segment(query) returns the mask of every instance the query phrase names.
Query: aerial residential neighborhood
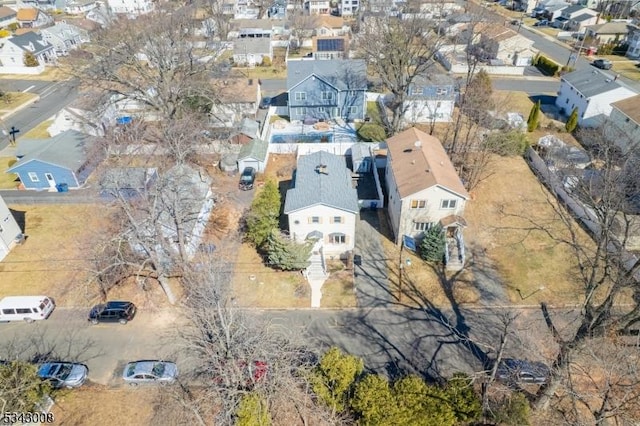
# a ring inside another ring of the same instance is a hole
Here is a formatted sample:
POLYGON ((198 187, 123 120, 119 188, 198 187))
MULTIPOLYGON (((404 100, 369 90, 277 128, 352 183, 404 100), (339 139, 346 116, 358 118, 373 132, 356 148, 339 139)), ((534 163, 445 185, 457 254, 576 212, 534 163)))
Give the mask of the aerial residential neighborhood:
POLYGON ((0 424, 251 425, 632 425, 640 423, 640 155, 640 5, 628 1, 348 0, 234 0, 175 2, 139 0, 3 0, 0 9, 0 424))

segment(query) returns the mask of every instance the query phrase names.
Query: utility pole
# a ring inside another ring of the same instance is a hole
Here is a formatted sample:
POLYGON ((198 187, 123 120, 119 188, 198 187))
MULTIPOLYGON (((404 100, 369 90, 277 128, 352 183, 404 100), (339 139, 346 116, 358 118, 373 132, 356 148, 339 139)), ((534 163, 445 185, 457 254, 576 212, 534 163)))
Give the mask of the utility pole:
POLYGON ((403 272, 404 266, 403 257, 404 243, 404 239, 403 237, 401 244, 401 246, 399 256, 399 290, 398 301, 401 302, 402 300, 402 288, 403 272))

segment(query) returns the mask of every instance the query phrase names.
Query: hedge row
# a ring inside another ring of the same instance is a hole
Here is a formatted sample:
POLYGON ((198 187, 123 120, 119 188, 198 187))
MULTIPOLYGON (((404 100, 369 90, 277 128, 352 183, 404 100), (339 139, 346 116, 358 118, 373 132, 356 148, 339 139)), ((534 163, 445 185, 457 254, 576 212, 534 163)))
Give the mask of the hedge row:
POLYGON ((542 55, 538 55, 533 59, 532 64, 542 71, 544 73, 551 76, 557 76, 561 69, 561 67, 559 64, 552 60, 542 55))

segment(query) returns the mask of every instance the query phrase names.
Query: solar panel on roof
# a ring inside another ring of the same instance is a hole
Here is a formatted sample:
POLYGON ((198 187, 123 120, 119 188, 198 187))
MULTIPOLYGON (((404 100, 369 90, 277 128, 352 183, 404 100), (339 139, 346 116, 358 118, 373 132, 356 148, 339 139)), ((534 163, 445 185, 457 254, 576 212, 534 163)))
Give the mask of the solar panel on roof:
POLYGON ((344 39, 323 39, 317 41, 317 49, 319 52, 326 51, 344 51, 344 39))

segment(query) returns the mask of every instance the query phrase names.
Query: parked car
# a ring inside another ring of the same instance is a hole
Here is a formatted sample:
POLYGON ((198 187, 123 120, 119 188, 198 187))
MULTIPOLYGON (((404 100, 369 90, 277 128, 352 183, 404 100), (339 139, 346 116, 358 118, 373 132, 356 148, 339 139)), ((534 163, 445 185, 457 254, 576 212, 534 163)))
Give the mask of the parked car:
POLYGON ((549 25, 549 21, 547 19, 543 19, 533 24, 535 25, 532 26, 536 27, 547 26, 549 25))
POLYGON ((170 384, 175 382, 178 376, 178 372, 176 364, 172 362, 153 360, 141 361, 131 362, 126 365, 123 372, 123 377, 124 381, 132 386, 136 386, 140 384, 150 384, 155 383, 166 384, 170 384))
POLYGON ((267 96, 263 97, 259 105, 259 108, 262 109, 266 109, 270 106, 272 102, 272 98, 267 96))
POLYGON ((506 358, 501 360, 498 366, 496 376, 497 380, 510 384, 523 383, 543 384, 548 381, 550 374, 550 370, 548 366, 543 363, 519 359, 506 358))
POLYGON ((612 62, 606 59, 597 59, 592 62, 592 65, 598 68, 605 70, 610 70, 612 67, 612 62))
POLYGON ((246 167, 243 171, 240 178, 239 185, 240 190, 249 190, 253 189, 256 173, 255 169, 252 167, 246 167))
POLYGON ((133 319, 136 313, 136 307, 133 303, 124 301, 110 301, 106 303, 94 306, 90 311, 88 319, 92 324, 97 324, 101 322, 118 322, 121 324, 125 324, 133 319))
POLYGON ((62 362, 51 362, 40 365, 37 374, 42 380, 47 380, 51 383, 53 388, 76 388, 82 386, 86 380, 88 373, 88 369, 86 365, 76 363, 62 362))

